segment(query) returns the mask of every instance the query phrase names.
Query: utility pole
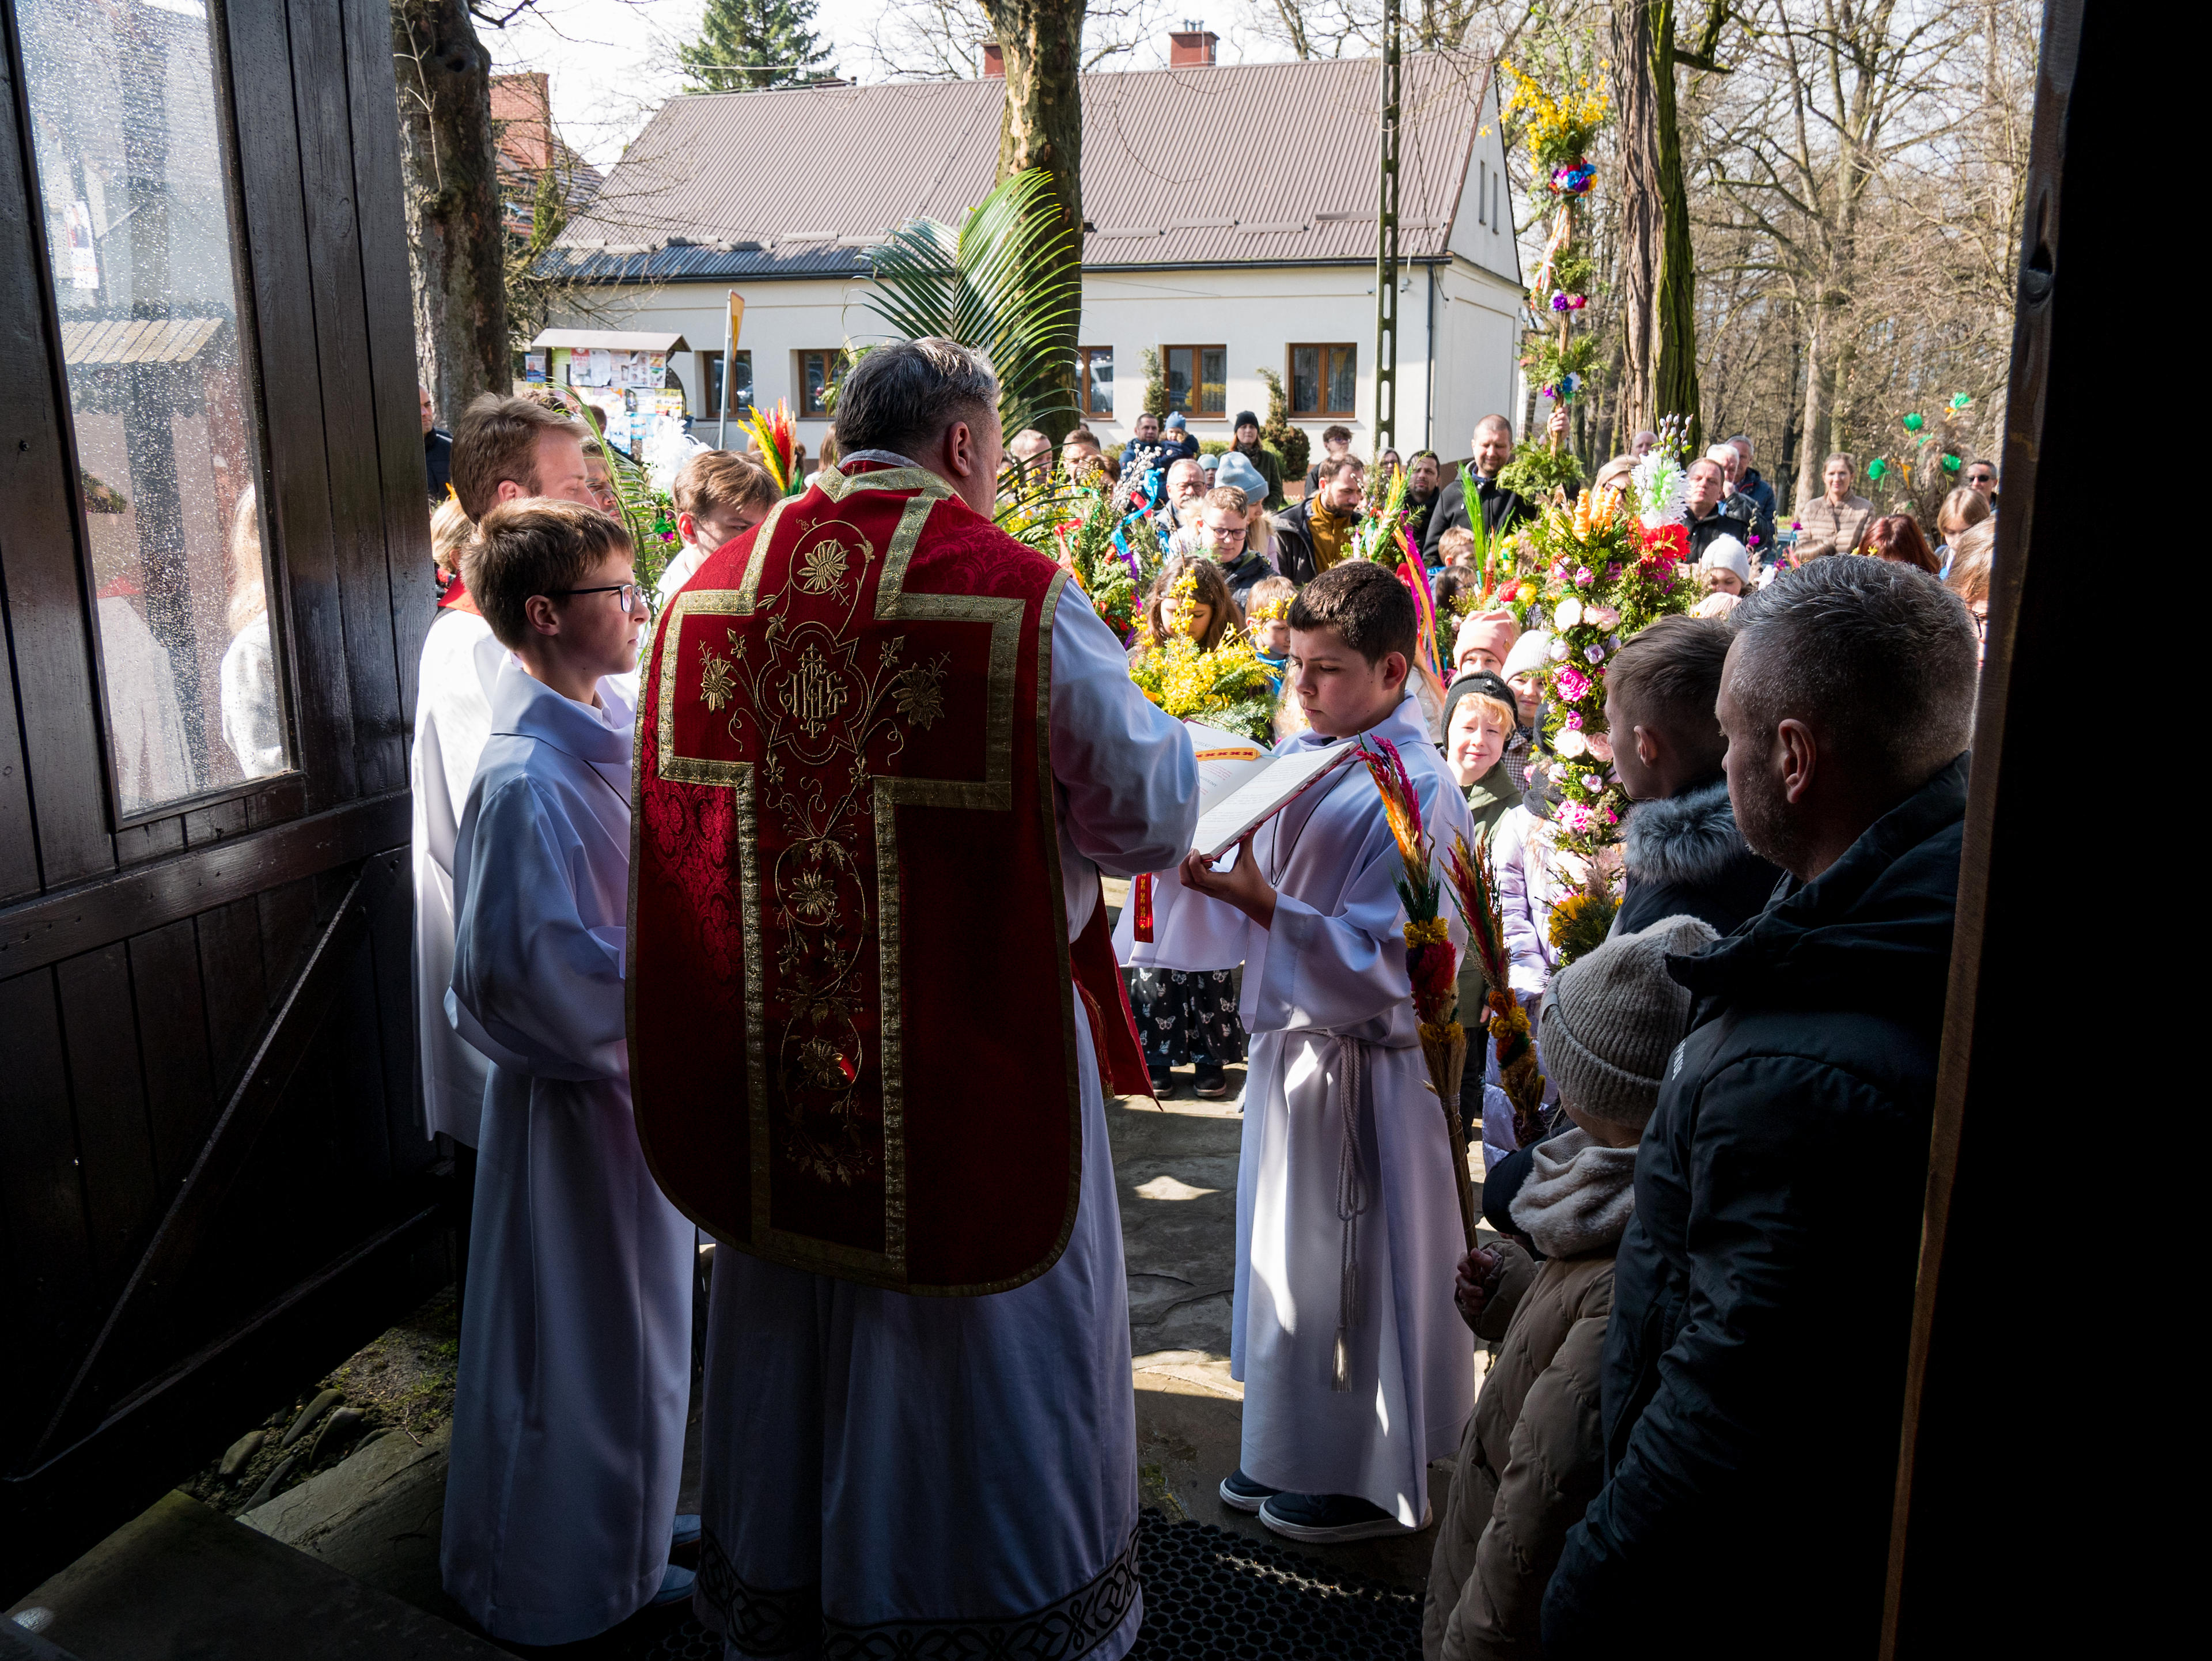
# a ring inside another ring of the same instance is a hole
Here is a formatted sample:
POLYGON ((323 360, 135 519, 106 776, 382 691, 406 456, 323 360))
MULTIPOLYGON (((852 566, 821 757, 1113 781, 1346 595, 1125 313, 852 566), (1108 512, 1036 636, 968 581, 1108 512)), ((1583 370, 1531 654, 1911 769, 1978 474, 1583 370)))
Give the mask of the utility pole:
POLYGON ((1375 382, 1375 455, 1395 445, 1396 375, 1399 313, 1399 216, 1401 82, 1401 21, 1399 0, 1383 0, 1380 88, 1380 156, 1376 275, 1376 328, 1375 382))

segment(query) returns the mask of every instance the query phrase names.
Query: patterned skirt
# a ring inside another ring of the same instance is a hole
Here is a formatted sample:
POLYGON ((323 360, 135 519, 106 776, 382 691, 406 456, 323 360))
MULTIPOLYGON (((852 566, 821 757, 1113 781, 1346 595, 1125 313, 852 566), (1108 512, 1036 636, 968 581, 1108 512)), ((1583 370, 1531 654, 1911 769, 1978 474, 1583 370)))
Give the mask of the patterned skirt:
POLYGON ((1131 966, 1124 970, 1148 1067, 1156 1071, 1181 1064, 1199 1064, 1218 1068, 1244 1060, 1245 1036, 1237 1009, 1232 970, 1186 971, 1131 966))

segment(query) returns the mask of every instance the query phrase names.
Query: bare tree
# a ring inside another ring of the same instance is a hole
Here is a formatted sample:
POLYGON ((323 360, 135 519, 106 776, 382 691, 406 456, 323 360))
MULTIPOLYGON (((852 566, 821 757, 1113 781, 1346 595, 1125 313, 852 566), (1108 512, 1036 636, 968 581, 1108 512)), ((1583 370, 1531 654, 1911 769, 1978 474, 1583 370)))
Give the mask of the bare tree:
MULTIPOLYGON (((897 0, 878 14, 867 49, 876 71, 889 79, 960 79, 980 75, 982 43, 996 38, 998 27, 983 0, 897 0)), ((1091 0, 1074 8, 1081 70, 1089 71, 1136 54, 1164 33, 1165 15, 1173 0, 1091 0)))
POLYGON ((392 12, 406 228, 420 378, 442 411, 455 412, 483 391, 507 386, 512 376, 506 300, 507 248, 489 102, 490 58, 476 35, 467 0, 393 0, 392 12))

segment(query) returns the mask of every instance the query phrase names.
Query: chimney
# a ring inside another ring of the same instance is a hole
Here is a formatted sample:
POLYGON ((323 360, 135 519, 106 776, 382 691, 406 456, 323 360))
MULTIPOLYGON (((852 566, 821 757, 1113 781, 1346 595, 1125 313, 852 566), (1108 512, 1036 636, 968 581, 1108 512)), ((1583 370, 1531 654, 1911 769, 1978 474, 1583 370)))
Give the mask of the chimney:
POLYGON ((985 78, 1005 78, 1006 73, 1003 49, 1000 44, 994 40, 988 40, 981 43, 983 65, 982 72, 985 78))
POLYGON ((1182 30, 1170 32, 1170 68, 1204 67, 1214 65, 1217 35, 1204 29, 1202 20, 1185 20, 1182 30))

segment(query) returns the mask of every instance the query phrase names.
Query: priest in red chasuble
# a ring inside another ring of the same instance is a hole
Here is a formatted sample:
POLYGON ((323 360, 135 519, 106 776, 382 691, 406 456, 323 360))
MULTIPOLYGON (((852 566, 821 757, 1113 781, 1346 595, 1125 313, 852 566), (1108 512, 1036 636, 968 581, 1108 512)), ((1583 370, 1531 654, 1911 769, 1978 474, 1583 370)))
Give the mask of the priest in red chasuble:
POLYGON ((939 339, 876 348, 850 372, 837 402, 838 465, 705 561, 657 624, 641 690, 629 962, 633 1086, 641 1137, 667 1195, 719 1243, 708 1340, 699 1610, 737 1656, 891 1652, 1118 1658, 1142 1621, 1134 1542, 1138 1502, 1125 1271, 1103 1098, 1146 1085, 1101 904, 1098 875, 1166 868, 1191 844, 1199 788, 1186 730, 1136 691, 1121 645, 1055 565, 989 522, 1002 449, 995 378, 977 353, 939 339))

